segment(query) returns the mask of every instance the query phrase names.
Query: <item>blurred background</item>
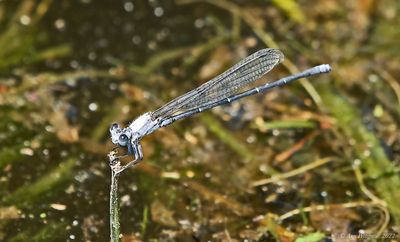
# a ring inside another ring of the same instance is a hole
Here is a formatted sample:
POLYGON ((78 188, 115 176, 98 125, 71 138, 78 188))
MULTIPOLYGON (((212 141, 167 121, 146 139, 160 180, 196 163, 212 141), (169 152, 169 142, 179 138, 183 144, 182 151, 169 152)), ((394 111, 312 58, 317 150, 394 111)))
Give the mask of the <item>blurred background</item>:
POLYGON ((237 1, 185 0, 68 1, 64 0, 0 0, 0 241, 109 241, 109 203, 110 171, 106 155, 112 149, 107 128, 115 121, 125 125, 142 113, 153 110, 175 97, 194 88, 222 72, 241 59, 262 48, 279 48, 286 56, 285 61, 263 78, 258 84, 277 79, 320 64, 329 63, 334 68, 331 73, 310 78, 200 114, 159 130, 142 140, 145 161, 121 175, 119 186, 122 241, 338 241, 377 238, 399 240, 400 210, 399 172, 400 156, 400 91, 399 76, 400 2, 395 0, 310 1, 278 0, 237 1))

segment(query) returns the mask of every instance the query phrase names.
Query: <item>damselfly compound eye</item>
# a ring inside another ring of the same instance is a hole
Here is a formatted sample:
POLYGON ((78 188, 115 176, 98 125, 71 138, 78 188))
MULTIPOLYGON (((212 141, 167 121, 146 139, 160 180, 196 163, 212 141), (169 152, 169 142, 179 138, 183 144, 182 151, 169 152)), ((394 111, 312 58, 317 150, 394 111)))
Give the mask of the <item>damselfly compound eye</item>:
POLYGON ((119 137, 119 144, 122 146, 126 146, 128 142, 129 139, 128 139, 127 135, 123 134, 122 133, 119 137))

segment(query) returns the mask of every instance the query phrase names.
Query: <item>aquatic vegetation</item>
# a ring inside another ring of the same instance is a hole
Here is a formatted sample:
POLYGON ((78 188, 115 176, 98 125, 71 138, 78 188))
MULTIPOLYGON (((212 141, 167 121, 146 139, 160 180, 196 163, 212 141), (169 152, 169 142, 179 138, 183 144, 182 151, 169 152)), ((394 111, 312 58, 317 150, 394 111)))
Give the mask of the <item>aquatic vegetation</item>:
POLYGON ((118 187, 120 230, 117 234, 125 241, 192 240, 231 241, 247 239, 257 241, 316 241, 345 234, 351 236, 388 236, 398 241, 399 212, 400 90, 397 79, 399 62, 397 41, 400 4, 395 0, 373 1, 280 1, 220 1, 198 0, 152 1, 79 1, 24 0, 22 1, 0 1, 0 241, 25 241, 29 238, 36 241, 109 241, 109 201, 110 171, 106 155, 112 148, 108 134, 109 125, 114 122, 125 124, 144 112, 155 109, 180 94, 193 89, 254 51, 264 48, 280 48, 287 58, 280 66, 266 76, 266 80, 275 80, 318 64, 331 63, 334 73, 307 80, 201 114, 196 117, 177 122, 168 129, 161 129, 141 141, 147 160, 120 175, 118 187))

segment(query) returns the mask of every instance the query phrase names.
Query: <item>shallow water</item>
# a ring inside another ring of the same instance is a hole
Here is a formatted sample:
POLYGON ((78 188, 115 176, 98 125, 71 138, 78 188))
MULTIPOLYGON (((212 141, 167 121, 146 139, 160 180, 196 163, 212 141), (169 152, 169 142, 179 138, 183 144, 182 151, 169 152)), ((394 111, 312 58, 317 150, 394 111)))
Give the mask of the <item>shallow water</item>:
POLYGON ((263 83, 323 63, 333 65, 333 73, 315 77, 197 115, 160 130, 142 140, 145 161, 121 175, 119 182, 121 231, 124 241, 243 241, 293 241, 306 235, 306 242, 343 235, 357 235, 363 231, 379 236, 386 235, 398 240, 400 210, 396 202, 400 195, 396 189, 400 183, 398 174, 400 143, 400 100, 398 44, 399 4, 395 1, 301 1, 299 5, 273 1, 194 2, 188 1, 76 1, 25 0, 17 2, 0 1, 0 241, 109 241, 109 201, 110 173, 106 155, 112 148, 108 132, 109 125, 116 121, 125 125, 144 112, 150 111, 210 79, 252 52, 267 47, 279 48, 285 53, 286 61, 257 83, 263 83), (272 176, 276 179, 258 187, 253 184, 272 176), (336 205, 329 208, 308 210, 318 205, 336 205))

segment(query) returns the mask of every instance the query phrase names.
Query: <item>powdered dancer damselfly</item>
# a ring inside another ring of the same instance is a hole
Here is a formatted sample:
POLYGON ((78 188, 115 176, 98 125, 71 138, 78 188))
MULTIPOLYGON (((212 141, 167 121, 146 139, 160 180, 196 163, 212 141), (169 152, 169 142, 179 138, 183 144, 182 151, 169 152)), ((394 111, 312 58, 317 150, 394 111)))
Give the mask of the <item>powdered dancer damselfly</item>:
MULTIPOLYGON (((114 123, 110 128, 112 142, 120 147, 127 147, 127 155, 133 155, 135 159, 122 166, 118 163, 116 169, 118 173, 135 164, 143 159, 142 149, 140 143, 141 138, 149 134, 162 127, 169 125, 174 122, 220 105, 230 103, 239 99, 265 91, 275 87, 280 86, 301 78, 331 72, 331 67, 327 64, 319 65, 296 74, 242 92, 239 92, 239 89, 257 80, 268 72, 275 66, 284 60, 284 56, 280 50, 276 49, 262 49, 244 59, 220 75, 205 83, 193 90, 176 98, 153 112, 148 112, 140 116, 136 119, 126 128, 121 128, 118 124, 114 123)), ((114 151, 109 155, 111 163, 119 158, 114 151)))

